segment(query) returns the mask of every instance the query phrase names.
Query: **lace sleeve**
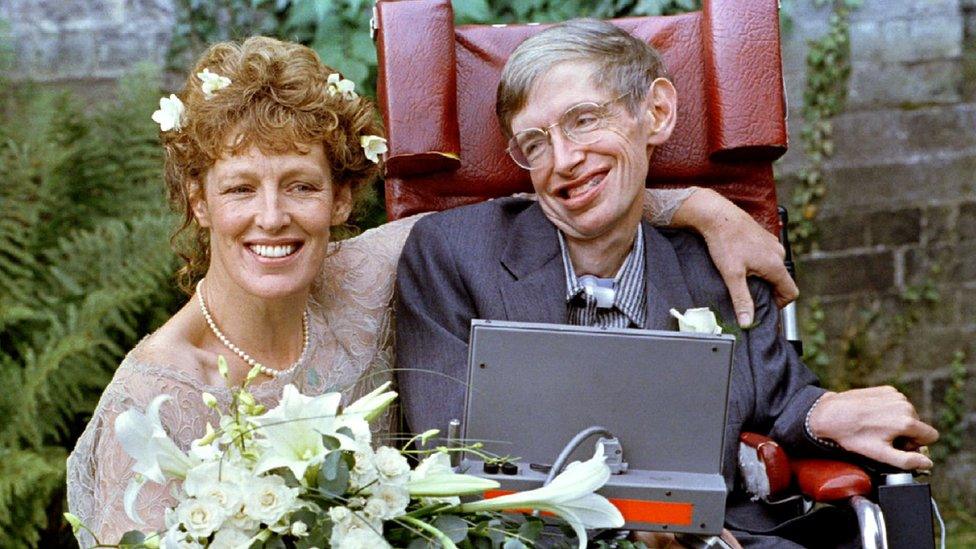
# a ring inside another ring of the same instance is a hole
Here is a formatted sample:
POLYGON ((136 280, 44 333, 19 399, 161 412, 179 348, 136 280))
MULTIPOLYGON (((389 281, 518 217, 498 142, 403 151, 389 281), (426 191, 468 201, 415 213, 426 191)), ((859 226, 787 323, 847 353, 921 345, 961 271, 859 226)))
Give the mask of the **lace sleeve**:
MULTIPOLYGON (((146 524, 136 524, 124 512, 124 492, 134 475, 132 468, 134 461, 123 449, 115 435, 114 422, 120 414, 131 408, 143 411, 155 396, 164 392, 174 398, 159 409, 161 422, 172 439, 185 451, 193 439, 201 435, 209 411, 202 403, 199 390, 157 375, 130 362, 124 362, 103 394, 92 418, 67 461, 67 496, 69 510, 97 535, 100 543, 116 543, 127 530, 140 530, 147 533, 164 529, 164 510, 176 504, 169 485, 159 485, 149 481, 141 489, 135 508, 146 524)), ((78 536, 80 547, 91 547, 97 542, 83 529, 78 536)))
POLYGON ((681 189, 645 189, 644 198, 644 218, 650 223, 655 226, 661 227, 670 225, 673 215, 681 206, 697 189, 695 186, 681 189))
MULTIPOLYGON (((337 386, 308 387, 315 392, 342 389, 350 401, 362 396, 384 382, 393 379, 392 370, 394 365, 392 300, 396 268, 403 245, 414 224, 423 214, 388 223, 367 231, 356 237, 335 243, 314 287, 310 306, 313 312, 313 323, 320 322, 324 325, 313 327, 335 341, 324 344, 326 348, 337 347, 329 357, 329 367, 333 369, 332 379, 337 380, 337 386)), ((387 434, 397 425, 395 410, 373 422, 374 433, 387 434)))

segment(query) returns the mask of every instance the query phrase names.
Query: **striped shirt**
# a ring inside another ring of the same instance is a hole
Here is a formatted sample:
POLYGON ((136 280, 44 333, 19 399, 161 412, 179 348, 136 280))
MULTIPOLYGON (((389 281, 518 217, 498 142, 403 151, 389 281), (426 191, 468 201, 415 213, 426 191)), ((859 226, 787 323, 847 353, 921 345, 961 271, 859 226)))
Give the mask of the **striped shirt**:
POLYGON ((566 277, 568 318, 570 324, 601 327, 634 328, 643 328, 646 316, 645 262, 643 232, 639 225, 632 249, 614 278, 615 293, 612 308, 598 308, 596 298, 586 292, 575 273, 564 235, 558 230, 558 235, 566 277))

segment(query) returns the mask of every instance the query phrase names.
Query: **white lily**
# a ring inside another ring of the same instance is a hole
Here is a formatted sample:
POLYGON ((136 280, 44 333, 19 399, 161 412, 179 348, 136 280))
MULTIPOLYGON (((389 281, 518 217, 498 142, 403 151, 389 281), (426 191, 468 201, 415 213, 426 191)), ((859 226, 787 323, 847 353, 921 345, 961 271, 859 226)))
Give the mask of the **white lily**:
POLYGON ((381 414, 397 396, 396 391, 385 391, 391 385, 391 381, 387 381, 369 393, 358 399, 346 407, 343 411, 342 416, 358 416, 367 421, 371 421, 381 414))
POLYGON ((181 100, 174 93, 167 97, 160 98, 159 104, 160 108, 153 113, 151 119, 160 125, 160 130, 164 132, 172 130, 179 131, 182 125, 185 108, 181 100))
POLYGON ((463 495, 480 494, 486 491, 498 488, 500 484, 495 481, 470 475, 455 473, 451 467, 448 454, 444 452, 437 452, 427 457, 410 473, 410 477, 407 483, 407 489, 412 497, 450 497, 463 495))
POLYGON ((713 311, 706 307, 687 309, 684 314, 679 313, 676 309, 670 309, 670 314, 678 320, 679 328, 680 332, 700 333, 714 335, 718 335, 722 333, 722 329, 718 324, 716 317, 713 311))
POLYGON ((228 87, 231 84, 231 80, 227 77, 215 73, 211 73, 208 68, 204 68, 202 72, 195 74, 202 81, 201 88, 206 99, 210 99, 215 91, 228 87))
POLYGON ((159 412, 160 406, 172 397, 164 394, 154 398, 148 406, 144 414, 134 409, 130 409, 117 416, 114 425, 117 439, 125 452, 136 461, 131 470, 136 473, 130 481, 124 496, 124 504, 127 515, 139 524, 144 524, 135 509, 135 501, 142 486, 148 480, 161 484, 172 478, 183 479, 194 461, 180 450, 168 436, 161 423, 159 412))
POLYGON ((379 163, 379 154, 383 154, 388 151, 387 142, 385 138, 373 135, 365 135, 360 138, 361 145, 367 158, 374 163, 379 163))
POLYGON ((356 450, 356 440, 336 432, 337 427, 336 416, 341 399, 341 393, 328 393, 315 397, 303 396, 293 384, 284 386, 282 398, 278 406, 264 414, 252 419, 260 427, 266 443, 266 449, 255 467, 255 475, 279 467, 288 467, 300 480, 308 467, 322 462, 328 452, 322 441, 322 434, 337 437, 343 450, 356 450))
POLYGON ((458 508, 465 512, 495 511, 509 509, 531 508, 551 512, 563 518, 574 530, 578 538, 580 549, 585 549, 587 545, 586 528, 618 528, 624 525, 624 519, 618 509, 602 496, 593 492, 604 485, 609 478, 610 472, 605 463, 603 444, 598 444, 594 457, 584 462, 573 462, 548 485, 537 489, 464 504, 458 508))

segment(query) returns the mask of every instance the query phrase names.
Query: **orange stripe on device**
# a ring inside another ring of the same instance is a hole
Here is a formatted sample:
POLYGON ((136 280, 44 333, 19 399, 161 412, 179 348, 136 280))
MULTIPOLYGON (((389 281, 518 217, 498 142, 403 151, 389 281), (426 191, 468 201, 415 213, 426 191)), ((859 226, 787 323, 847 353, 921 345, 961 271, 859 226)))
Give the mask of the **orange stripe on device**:
MULTIPOLYGON (((618 498, 608 498, 610 502, 618 508, 626 521, 687 526, 692 524, 694 505, 690 503, 653 501, 618 498)), ((490 490, 485 492, 485 500, 514 493, 514 491, 506 490, 490 490)), ((521 512, 528 512, 525 510, 517 510, 521 512)))

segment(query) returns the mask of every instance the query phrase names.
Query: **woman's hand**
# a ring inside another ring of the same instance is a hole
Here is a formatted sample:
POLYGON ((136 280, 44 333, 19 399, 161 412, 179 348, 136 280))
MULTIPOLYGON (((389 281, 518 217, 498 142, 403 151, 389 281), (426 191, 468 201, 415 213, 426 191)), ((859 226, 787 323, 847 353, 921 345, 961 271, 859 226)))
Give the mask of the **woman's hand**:
POLYGON ((796 299, 800 292, 784 266, 785 250, 774 235, 760 225, 747 213, 715 191, 708 189, 697 189, 675 212, 671 226, 691 228, 700 233, 706 241, 712 259, 728 288, 739 326, 744 328, 751 325, 754 317, 754 304, 746 282, 748 276, 759 276, 772 284, 777 305, 781 307, 796 299))

